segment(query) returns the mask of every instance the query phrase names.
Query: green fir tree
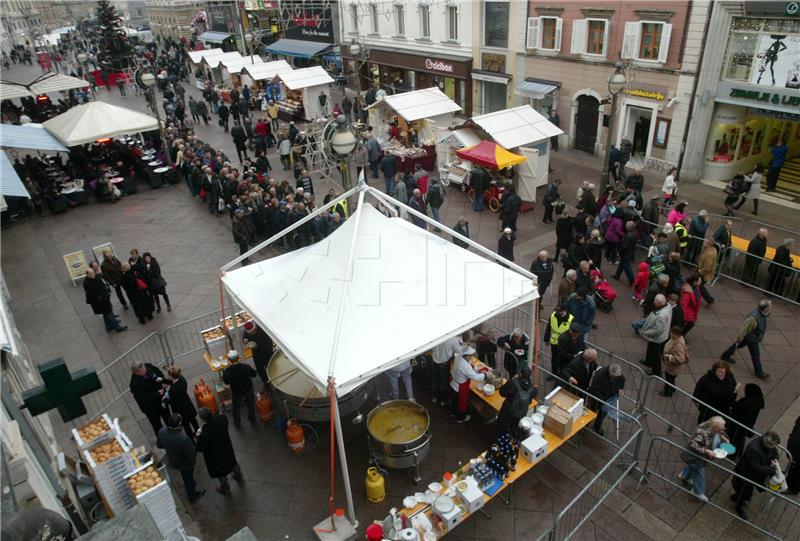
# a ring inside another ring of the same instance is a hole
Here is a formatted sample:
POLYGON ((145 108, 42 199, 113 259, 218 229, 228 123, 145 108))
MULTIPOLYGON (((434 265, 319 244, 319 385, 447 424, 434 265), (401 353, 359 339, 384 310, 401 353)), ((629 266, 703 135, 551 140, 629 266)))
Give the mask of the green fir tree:
POLYGON ((99 50, 97 56, 98 62, 103 69, 110 71, 120 71, 133 66, 133 50, 121 17, 109 0, 99 0, 96 11, 97 17, 97 27, 96 36, 99 50))

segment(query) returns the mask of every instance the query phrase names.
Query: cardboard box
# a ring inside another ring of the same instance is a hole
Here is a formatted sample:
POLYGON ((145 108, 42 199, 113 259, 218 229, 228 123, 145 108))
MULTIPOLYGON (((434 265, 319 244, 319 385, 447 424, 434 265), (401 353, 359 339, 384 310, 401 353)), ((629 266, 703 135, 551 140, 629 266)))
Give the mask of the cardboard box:
POLYGON ((542 437, 537 435, 533 435, 522 441, 520 448, 522 456, 531 463, 543 456, 547 454, 548 446, 547 441, 542 437))
POLYGON ((549 408, 547 413, 544 418, 544 428, 556 436, 563 439, 567 438, 572 431, 573 427, 573 419, 569 412, 563 409, 554 403, 549 408))
POLYGON ((556 406, 569 414, 573 420, 579 419, 583 413, 584 400, 558 386, 545 397, 545 404, 551 409, 556 406))

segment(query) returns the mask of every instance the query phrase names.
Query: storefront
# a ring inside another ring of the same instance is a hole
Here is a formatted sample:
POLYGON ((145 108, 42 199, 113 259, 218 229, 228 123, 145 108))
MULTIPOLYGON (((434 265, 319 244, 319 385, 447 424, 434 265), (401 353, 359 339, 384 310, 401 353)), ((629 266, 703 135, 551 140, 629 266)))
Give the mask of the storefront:
POLYGON ((669 90, 663 87, 633 83, 621 94, 622 102, 619 119, 617 123, 617 143, 620 144, 624 141, 629 141, 632 147, 631 156, 631 161, 634 166, 643 167, 649 157, 655 155, 659 158, 663 158, 663 151, 659 153, 656 149, 665 149, 670 135, 671 111, 666 107, 669 90))
POLYGON ((415 55, 373 48, 369 49, 368 59, 354 58, 348 47, 343 47, 342 54, 345 74, 353 87, 356 83, 356 74, 359 69, 362 82, 371 82, 392 93, 436 87, 462 108, 463 113, 471 110, 472 87, 470 78, 471 68, 471 59, 454 57, 415 55))

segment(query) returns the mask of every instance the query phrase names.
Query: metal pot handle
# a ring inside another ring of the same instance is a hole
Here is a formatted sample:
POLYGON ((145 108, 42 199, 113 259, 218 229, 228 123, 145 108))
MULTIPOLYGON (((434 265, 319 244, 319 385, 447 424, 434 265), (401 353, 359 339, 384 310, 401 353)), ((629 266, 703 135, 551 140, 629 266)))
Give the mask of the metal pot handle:
POLYGON ((431 438, 429 434, 428 436, 425 440, 425 441, 415 448, 411 449, 407 449, 404 454, 411 454, 415 453, 425 447, 429 442, 431 438))

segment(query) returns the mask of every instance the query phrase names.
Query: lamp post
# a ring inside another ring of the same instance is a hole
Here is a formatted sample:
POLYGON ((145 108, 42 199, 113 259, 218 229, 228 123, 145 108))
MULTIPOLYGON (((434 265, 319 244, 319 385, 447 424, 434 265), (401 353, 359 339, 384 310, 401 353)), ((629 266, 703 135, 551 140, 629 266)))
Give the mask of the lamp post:
POLYGON ((344 191, 348 191, 352 186, 349 168, 349 159, 358 144, 358 138, 352 127, 348 124, 344 115, 340 115, 326 127, 325 131, 329 134, 326 138, 326 143, 331 154, 338 161, 340 170, 342 174, 343 186, 344 191))
POLYGON ((617 62, 614 70, 608 80, 608 90, 612 97, 611 105, 611 109, 608 120, 605 154, 605 158, 601 175, 601 184, 604 188, 608 186, 609 182, 609 162, 613 133, 613 128, 616 112, 618 95, 624 90, 627 84, 627 76, 625 72, 624 66, 621 62, 617 62))
POLYGON ((147 98, 156 116, 161 137, 165 152, 165 158, 168 166, 172 167, 172 159, 168 145, 165 131, 161 119, 160 113, 155 98, 155 91, 156 77, 152 72, 148 71, 141 74, 140 79, 145 88, 147 98))

